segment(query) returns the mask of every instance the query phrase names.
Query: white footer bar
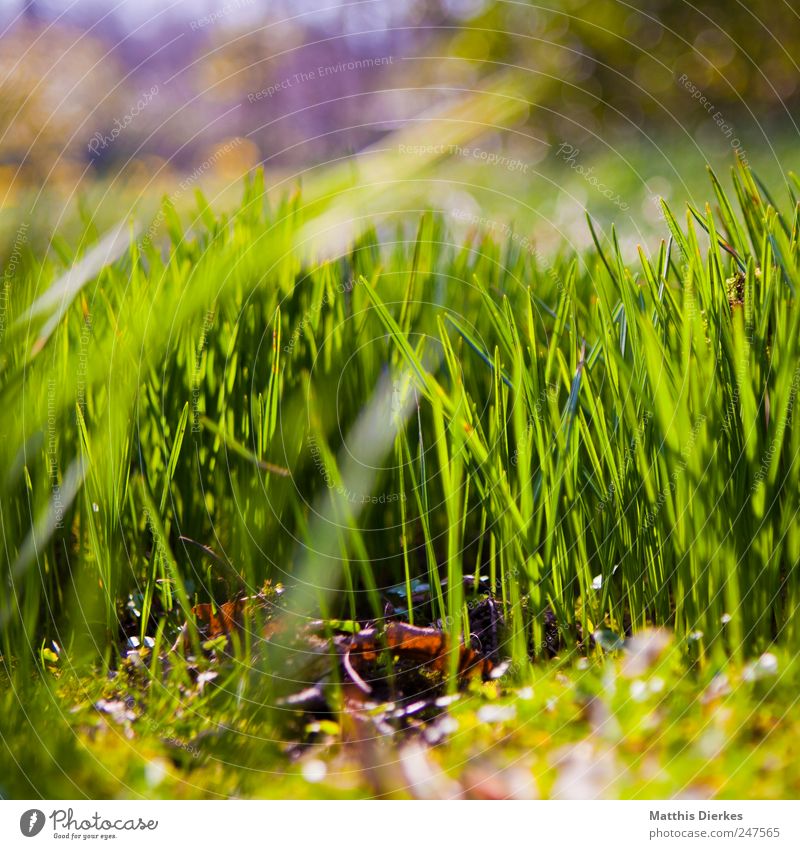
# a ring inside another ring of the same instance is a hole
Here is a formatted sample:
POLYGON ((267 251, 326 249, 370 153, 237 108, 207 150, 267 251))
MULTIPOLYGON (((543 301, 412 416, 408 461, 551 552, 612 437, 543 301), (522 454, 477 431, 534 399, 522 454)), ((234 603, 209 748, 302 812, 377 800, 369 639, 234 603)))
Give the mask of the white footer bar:
POLYGON ((631 801, 482 802, 300 801, 52 801, 0 801, 0 844, 4 847, 86 843, 120 846, 168 846, 177 849, 247 849, 252 846, 289 848, 300 847, 374 846, 378 849, 420 849, 441 844, 469 849, 501 849, 586 846, 592 849, 638 847, 781 847, 800 847, 800 801, 667 802, 631 801))

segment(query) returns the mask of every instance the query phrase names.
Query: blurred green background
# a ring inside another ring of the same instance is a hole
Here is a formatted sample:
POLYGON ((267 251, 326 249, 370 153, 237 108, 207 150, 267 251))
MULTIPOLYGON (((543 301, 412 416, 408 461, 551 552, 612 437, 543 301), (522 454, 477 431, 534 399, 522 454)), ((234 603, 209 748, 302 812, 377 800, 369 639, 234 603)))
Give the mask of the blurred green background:
MULTIPOLYGON (((29 243, 46 243, 52 230, 78 230, 80 198, 101 230, 129 212, 146 220, 164 194, 188 205, 192 193, 178 188, 188 174, 217 189, 223 201, 240 176, 263 162, 272 189, 284 192, 319 164, 380 146, 393 129, 423 122, 428 111, 479 87, 500 72, 510 72, 525 113, 508 128, 487 126, 475 153, 447 152, 428 188, 432 205, 512 221, 545 248, 565 239, 585 245, 584 207, 603 222, 617 220, 625 241, 639 241, 660 224, 654 195, 702 203, 706 163, 722 169, 738 151, 774 187, 790 167, 798 130, 800 14, 790 2, 704 3, 700 8, 675 0, 652 0, 636 5, 614 0, 567 0, 546 4, 473 0, 336 3, 253 0, 187 0, 162 8, 159 3, 86 0, 79 4, 25 0, 4 5, 0 45, 0 251, 10 254, 20 220, 30 220, 29 243)), ((433 126, 425 143, 438 144, 433 126)))

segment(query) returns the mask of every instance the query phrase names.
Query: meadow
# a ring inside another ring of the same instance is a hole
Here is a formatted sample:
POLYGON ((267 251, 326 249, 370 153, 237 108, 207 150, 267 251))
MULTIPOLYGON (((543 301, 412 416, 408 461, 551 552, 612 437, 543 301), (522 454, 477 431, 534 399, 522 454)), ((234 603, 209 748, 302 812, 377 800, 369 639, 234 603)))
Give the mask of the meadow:
POLYGON ((221 214, 196 186, 190 214, 165 201, 152 223, 101 233, 88 213, 76 239, 54 238, 47 254, 16 247, 5 278, 0 371, 0 516, 4 551, 0 627, 0 795, 5 797, 418 796, 790 797, 798 793, 796 713, 800 629, 799 428, 793 413, 800 381, 798 179, 791 175, 777 200, 741 161, 723 178, 710 174, 706 207, 659 205, 659 237, 628 256, 615 229, 585 220, 591 247, 542 252, 529 237, 471 215, 422 208, 367 217, 335 180, 274 198, 254 171, 236 208, 221 214), (439 647, 412 656, 389 639, 393 623, 428 629, 439 647))

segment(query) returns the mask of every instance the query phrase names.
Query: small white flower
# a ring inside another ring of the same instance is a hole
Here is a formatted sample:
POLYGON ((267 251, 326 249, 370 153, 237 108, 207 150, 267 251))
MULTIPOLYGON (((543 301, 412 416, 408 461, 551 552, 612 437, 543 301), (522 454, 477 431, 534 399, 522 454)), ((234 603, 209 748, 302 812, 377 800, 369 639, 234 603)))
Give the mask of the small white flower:
POLYGON ((148 762, 145 767, 145 779, 150 787, 155 787, 161 783, 166 776, 168 771, 165 762, 160 759, 155 759, 148 762))
POLYGON ((764 653, 753 663, 748 664, 743 671, 742 678, 747 681, 754 681, 773 676, 778 672, 778 662, 776 656, 770 653, 764 653))
POLYGON ((323 780, 327 773, 327 767, 325 763, 318 759, 311 759, 304 762, 301 769, 304 779, 310 783, 317 783, 323 780))
POLYGON ((500 723, 513 720, 516 716, 516 708, 512 705, 484 705, 477 711, 477 717, 480 722, 491 723, 500 723))
POLYGON ((772 675, 776 674, 778 670, 778 662, 776 656, 770 653, 765 653, 758 659, 758 665, 765 674, 772 675))

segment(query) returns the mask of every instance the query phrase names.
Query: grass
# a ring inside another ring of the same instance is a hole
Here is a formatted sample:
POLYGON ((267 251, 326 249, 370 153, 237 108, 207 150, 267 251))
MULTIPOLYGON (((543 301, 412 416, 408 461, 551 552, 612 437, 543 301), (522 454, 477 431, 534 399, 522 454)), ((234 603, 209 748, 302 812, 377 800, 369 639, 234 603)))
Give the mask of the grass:
MULTIPOLYGON (((405 614, 418 625, 440 620, 453 639, 461 637, 477 587, 492 587, 507 617, 504 650, 513 666, 503 683, 474 684, 447 714, 462 729, 425 754, 433 795, 476 783, 466 768, 493 775, 518 759, 543 794, 565 794, 564 776, 587 756, 605 769, 586 792, 654 796, 695 788, 712 795, 790 795, 798 789, 780 772, 796 730, 785 714, 795 702, 800 608, 796 394, 800 381, 797 290, 800 280, 797 201, 778 206, 745 167, 732 172, 734 207, 713 175, 710 189, 717 210, 664 211, 664 242, 634 259, 622 256, 615 231, 604 234, 589 220, 593 250, 546 259, 525 239, 496 240, 474 230, 457 238, 432 211, 397 220, 380 214, 354 231, 337 187, 268 203, 260 173, 247 182, 242 203, 232 214, 218 215, 199 191, 194 220, 182 221, 168 202, 159 217, 167 240, 164 249, 154 229, 101 238, 90 218, 75 250, 57 239, 45 257, 21 250, 7 283, 0 367, 0 516, 4 548, 0 632, 3 667, 3 796, 404 794, 409 774, 394 775, 346 709, 311 731, 278 697, 313 680, 284 646, 264 645, 256 628, 202 651, 190 608, 263 591, 280 622, 382 619, 388 595, 430 588, 405 614), (626 678, 622 640, 655 627, 669 629, 673 646, 655 667, 626 678), (291 762, 289 741, 312 741, 330 775, 343 770, 349 778, 312 785, 291 762), (557 666, 547 661, 549 615, 554 615, 562 645, 557 666), (186 619, 191 662, 170 649, 186 619), (512 705, 478 729, 481 706, 512 705), (710 759, 727 744, 743 768, 710 759), (342 241, 325 259, 319 244, 342 241)), ((456 654, 451 653, 448 688, 457 695, 456 654)))
POLYGON ((398 798, 464 795, 473 798, 537 797, 546 798, 796 798, 799 788, 796 769, 798 663, 794 654, 777 650, 777 675, 755 663, 697 670, 674 645, 655 665, 631 677, 622 660, 568 662, 534 667, 524 686, 510 682, 472 683, 456 702, 418 714, 397 741, 359 736, 347 711, 323 721, 293 717, 279 726, 243 706, 239 673, 200 691, 175 678, 154 686, 140 670, 137 680, 126 663, 113 681, 90 675, 78 679, 52 668, 25 701, 36 708, 3 715, 3 737, 16 759, 7 758, 2 787, 4 797, 88 798, 398 798))

